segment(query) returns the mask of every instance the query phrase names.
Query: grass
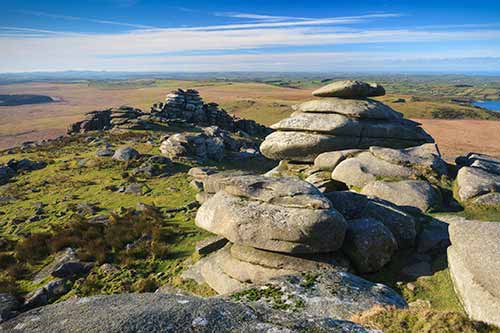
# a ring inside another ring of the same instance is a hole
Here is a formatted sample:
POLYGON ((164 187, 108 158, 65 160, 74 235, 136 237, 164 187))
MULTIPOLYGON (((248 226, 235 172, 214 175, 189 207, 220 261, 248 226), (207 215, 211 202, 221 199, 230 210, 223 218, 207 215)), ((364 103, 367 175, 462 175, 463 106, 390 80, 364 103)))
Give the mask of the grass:
POLYGON ((352 318, 353 321, 369 327, 382 330, 386 333, 454 333, 458 332, 469 333, 495 333, 500 332, 500 329, 481 323, 469 320, 465 315, 457 312, 447 311, 438 311, 426 309, 396 309, 390 308, 376 307, 367 311, 352 318))

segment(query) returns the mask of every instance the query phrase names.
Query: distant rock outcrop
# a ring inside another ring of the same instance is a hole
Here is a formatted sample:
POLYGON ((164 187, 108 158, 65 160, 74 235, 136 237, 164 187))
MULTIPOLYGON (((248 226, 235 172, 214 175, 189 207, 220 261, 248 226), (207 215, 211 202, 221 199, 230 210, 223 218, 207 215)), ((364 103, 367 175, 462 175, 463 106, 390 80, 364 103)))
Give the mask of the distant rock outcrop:
POLYGON ((100 111, 94 111, 87 113, 84 119, 70 125, 68 129, 69 134, 81 133, 91 131, 116 129, 135 130, 149 130, 167 127, 171 125, 188 124, 205 127, 212 126, 217 126, 222 129, 232 132, 239 132, 245 135, 257 137, 262 137, 270 133, 270 129, 251 120, 239 119, 232 116, 222 109, 215 103, 209 103, 205 104, 197 91, 192 89, 185 90, 179 89, 167 95, 165 102, 157 103, 153 104, 149 113, 129 106, 122 106, 118 108, 113 108, 100 111))
POLYGON ((209 103, 205 104, 197 91, 193 89, 183 90, 179 89, 168 94, 164 103, 157 103, 152 106, 151 110, 151 114, 170 119, 176 119, 203 126, 217 126, 225 130, 233 132, 241 131, 252 136, 264 136, 270 133, 270 129, 251 120, 241 119, 235 118, 219 107, 217 103, 209 103))

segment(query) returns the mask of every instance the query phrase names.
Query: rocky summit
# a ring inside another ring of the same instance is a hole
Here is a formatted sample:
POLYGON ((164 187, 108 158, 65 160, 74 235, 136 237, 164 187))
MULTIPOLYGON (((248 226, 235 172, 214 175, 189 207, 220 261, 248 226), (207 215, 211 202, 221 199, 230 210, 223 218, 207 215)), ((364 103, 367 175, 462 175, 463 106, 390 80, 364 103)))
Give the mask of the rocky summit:
POLYGON ((290 117, 270 126, 277 131, 269 135, 261 145, 261 152, 270 159, 300 162, 312 162, 320 154, 325 152, 352 149, 367 149, 372 146, 377 146, 395 148, 405 148, 433 142, 432 138, 415 122, 404 119, 402 115, 382 103, 364 98, 372 96, 384 95, 385 91, 380 85, 375 88, 366 83, 355 81, 343 81, 339 83, 333 83, 313 93, 318 96, 327 98, 306 102, 295 107, 296 111, 290 117), (325 93, 316 93, 324 89, 325 93))

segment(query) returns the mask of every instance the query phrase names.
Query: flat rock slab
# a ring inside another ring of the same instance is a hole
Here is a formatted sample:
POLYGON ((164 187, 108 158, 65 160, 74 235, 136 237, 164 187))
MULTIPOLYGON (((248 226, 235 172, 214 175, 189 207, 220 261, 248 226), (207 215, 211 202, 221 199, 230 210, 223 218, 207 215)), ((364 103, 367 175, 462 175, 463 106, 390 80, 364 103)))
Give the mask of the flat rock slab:
POLYGON ((379 181, 375 181, 368 184, 360 191, 364 194, 374 196, 391 202, 407 209, 416 210, 426 212, 435 208, 439 207, 441 199, 439 193, 431 184, 426 181, 418 180, 406 180, 393 182, 379 181))
POLYGON ((462 167, 458 172, 456 181, 458 186, 458 195, 461 201, 465 201, 477 196, 493 192, 500 192, 500 175, 493 174, 479 168, 471 167, 462 167))
POLYGON ((270 279, 282 276, 297 274, 298 272, 295 270, 280 268, 273 268, 242 261, 236 258, 231 255, 231 246, 226 246, 226 247, 214 254, 213 256, 217 256, 216 260, 219 264, 221 269, 226 275, 243 283, 261 283, 269 281, 270 279))
POLYGON ((341 252, 328 253, 322 254, 300 255, 290 255, 274 252, 262 250, 247 246, 237 244, 233 244, 230 251, 232 257, 242 261, 265 267, 277 269, 290 270, 298 272, 302 272, 323 269, 332 269, 342 271, 347 271, 349 268, 349 262, 341 252))
POLYGON ((320 209, 328 209, 332 206, 329 201, 316 187, 305 181, 300 180, 296 178, 286 177, 247 176, 246 176, 234 177, 227 181, 224 191, 234 196, 285 207, 320 209))
POLYGON ((231 277, 224 272, 222 268, 223 261, 228 258, 228 253, 222 249, 208 257, 199 265, 199 271, 203 282, 207 284, 219 294, 227 294, 246 288, 247 284, 231 277))
POLYGON ((196 225, 208 231, 226 238, 232 242, 272 251, 288 253, 304 253, 331 252, 339 249, 344 239, 346 223, 342 215, 333 209, 311 209, 286 207, 249 200, 231 195, 224 191, 220 191, 202 205, 199 209, 196 216, 196 225))
POLYGON ((402 165, 425 171, 429 171, 437 173, 439 175, 443 175, 447 173, 447 167, 446 163, 442 158, 437 146, 435 143, 428 143, 420 146, 397 150, 397 149, 378 147, 370 147, 370 152, 377 158, 393 164, 402 165))
POLYGON ((296 131, 315 132, 341 136, 354 136, 358 137, 363 136, 379 138, 390 138, 410 140, 427 140, 428 136, 421 128, 410 122, 404 122, 403 120, 393 121, 361 120, 356 119, 337 114, 315 113, 295 113, 290 117, 286 118, 271 126, 274 129, 284 131, 296 131))
POLYGON ((288 301, 294 313, 303 314, 314 314, 321 317, 331 317, 347 320, 356 314, 370 309, 375 306, 393 306, 397 308, 403 308, 407 306, 403 298, 387 286, 370 282, 347 272, 319 271, 296 276, 289 276, 275 279, 262 286, 256 286, 247 291, 242 291, 237 293, 239 299, 245 303, 248 298, 244 295, 250 295, 253 299, 258 298, 254 303, 273 306, 276 299, 288 301), (279 296, 275 298, 265 296, 268 289, 274 290, 279 296), (298 303, 303 306, 292 307, 298 303), (263 296, 259 298, 259 294, 263 296))
POLYGON ((360 81, 347 80, 343 81, 337 81, 322 87, 312 92, 313 96, 324 97, 337 97, 351 99, 349 98, 355 99, 385 95, 385 89, 381 85, 374 83, 368 83, 360 81))
POLYGON ((354 149, 367 149, 372 146, 378 146, 396 148, 404 148, 421 145, 426 142, 419 140, 409 140, 390 138, 377 138, 365 136, 360 137, 340 136, 304 132, 288 131, 279 131, 269 134, 260 147, 261 153, 270 159, 277 160, 285 160, 301 162, 313 162, 316 157, 321 153, 339 150, 354 149))
POLYGON ((500 326, 500 276, 497 272, 500 272, 500 222, 461 221, 450 224, 449 230, 452 246, 448 248, 448 259, 451 275, 457 292, 468 315, 473 319, 500 326))
POLYGON ((145 293, 133 294, 106 295, 74 299, 33 310, 22 314, 0 326, 1 332, 23 332, 44 333, 48 332, 95 333, 178 333, 198 332, 202 333, 217 332, 251 333, 284 332, 296 333, 301 332, 338 332, 371 333, 378 332, 347 321, 316 316, 312 313, 293 314, 273 309, 264 305, 246 304, 225 298, 205 298, 176 294, 145 293))
POLYGON ((391 163, 377 158, 369 152, 363 152, 352 158, 347 159, 340 163, 332 172, 332 179, 344 183, 348 186, 354 186, 360 188, 382 177, 395 179, 408 178, 414 174, 414 170, 408 167, 391 163))
POLYGON ((344 115, 350 117, 365 119, 390 120, 396 120, 403 119, 403 115, 384 104, 375 100, 367 99, 359 100, 355 100, 336 98, 321 98, 323 99, 309 101, 293 106, 293 109, 297 112, 309 113, 338 114, 344 115))

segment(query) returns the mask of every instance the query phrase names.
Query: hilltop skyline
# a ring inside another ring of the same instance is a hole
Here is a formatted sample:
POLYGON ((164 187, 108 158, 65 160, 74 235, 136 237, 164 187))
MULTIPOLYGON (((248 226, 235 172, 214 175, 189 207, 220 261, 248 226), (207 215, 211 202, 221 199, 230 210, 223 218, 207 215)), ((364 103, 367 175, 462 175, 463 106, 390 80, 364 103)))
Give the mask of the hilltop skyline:
POLYGON ((41 4, 34 1, 20 1, 4 4, 0 23, 0 72, 60 71, 75 70, 104 71, 176 71, 181 72, 204 71, 314 71, 337 72, 360 71, 398 72, 411 71, 436 71, 460 73, 474 71, 499 71, 500 62, 500 3, 493 1, 449 1, 431 2, 381 1, 357 3, 327 3, 321 4, 302 1, 287 3, 276 1, 253 1, 249 3, 222 1, 211 3, 196 1, 185 3, 177 1, 103 0, 94 0, 76 4, 59 1, 48 1, 41 4))

